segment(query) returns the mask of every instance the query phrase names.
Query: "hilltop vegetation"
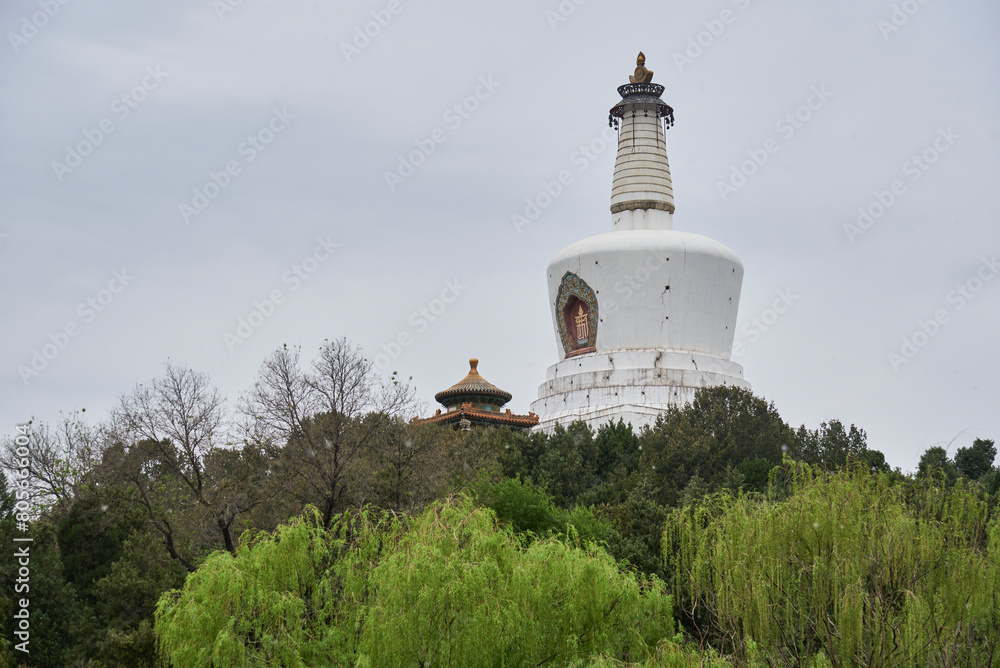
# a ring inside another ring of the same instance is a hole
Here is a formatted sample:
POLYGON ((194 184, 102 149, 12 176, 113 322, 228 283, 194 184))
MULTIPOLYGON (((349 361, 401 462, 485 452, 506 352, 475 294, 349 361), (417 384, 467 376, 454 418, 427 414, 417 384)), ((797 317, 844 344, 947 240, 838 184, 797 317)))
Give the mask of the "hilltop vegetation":
MULTIPOLYGON (((671 410, 653 427, 637 434, 622 422, 593 431, 581 422, 547 435, 484 429, 463 432, 407 422, 414 412, 411 389, 397 378, 380 379, 358 349, 343 340, 327 343, 308 366, 294 349, 281 348, 265 361, 252 388, 230 405, 201 373, 168 364, 164 375, 127 393, 107 421, 91 426, 78 413, 55 425, 32 424, 30 455, 21 458, 12 440, 0 447, 0 464, 13 475, 27 462, 29 478, 0 479, 0 541, 31 535, 31 654, 14 651, 9 630, 0 641, 0 666, 481 666, 692 666, 709 665, 852 666, 1000 665, 1000 496, 995 443, 980 438, 951 455, 942 447, 929 448, 914 475, 891 469, 860 428, 832 419, 814 429, 789 427, 771 404, 739 388, 701 390, 691 405, 671 410), (30 496, 34 509, 27 533, 16 530, 16 493, 30 496)), ((0 561, 0 617, 12 620, 15 564, 0 561)))

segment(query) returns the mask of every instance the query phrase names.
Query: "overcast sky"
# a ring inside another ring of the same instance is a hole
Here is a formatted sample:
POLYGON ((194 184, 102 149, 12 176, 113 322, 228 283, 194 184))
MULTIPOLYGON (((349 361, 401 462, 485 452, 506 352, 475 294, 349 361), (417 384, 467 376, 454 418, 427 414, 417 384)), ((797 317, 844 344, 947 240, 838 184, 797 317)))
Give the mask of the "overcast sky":
POLYGON ((347 336, 386 368, 412 378, 427 413, 434 412, 433 394, 463 378, 474 355, 485 378, 515 395, 509 407, 523 414, 558 355, 547 299, 545 265, 566 244, 610 230, 609 201, 615 147, 606 142, 607 116, 641 49, 677 119, 667 138, 676 200, 675 228, 712 237, 733 249, 745 264, 736 356, 756 394, 772 401, 792 427, 836 418, 861 427, 892 464, 911 471, 926 447, 951 444, 951 452, 978 437, 1000 439, 1000 276, 996 193, 1000 166, 1000 6, 987 0, 712 1, 699 3, 587 0, 284 2, 261 0, 175 0, 168 3, 13 0, 3 4, 0 218, 0 434, 33 416, 47 421, 81 407, 96 421, 131 387, 159 375, 168 359, 208 373, 232 403, 249 386, 265 356, 284 343, 299 345, 308 360, 324 339, 347 336), (566 169, 573 180, 551 200, 540 194, 566 169))

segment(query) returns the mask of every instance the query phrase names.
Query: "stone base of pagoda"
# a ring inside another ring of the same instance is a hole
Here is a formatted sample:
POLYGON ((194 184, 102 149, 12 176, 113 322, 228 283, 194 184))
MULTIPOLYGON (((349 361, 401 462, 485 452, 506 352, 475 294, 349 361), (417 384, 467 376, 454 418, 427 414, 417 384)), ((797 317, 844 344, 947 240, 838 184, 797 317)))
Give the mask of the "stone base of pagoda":
POLYGON ((539 399, 531 404, 530 410, 539 416, 538 430, 551 433, 557 424, 567 426, 573 421, 582 420, 595 429, 604 424, 622 419, 638 432, 644 426, 654 424, 658 416, 673 406, 680 407, 692 401, 698 389, 720 386, 733 386, 750 389, 750 384, 744 380, 742 366, 728 359, 690 352, 659 350, 625 350, 613 352, 594 353, 566 359, 549 368, 546 381, 539 387, 539 399))

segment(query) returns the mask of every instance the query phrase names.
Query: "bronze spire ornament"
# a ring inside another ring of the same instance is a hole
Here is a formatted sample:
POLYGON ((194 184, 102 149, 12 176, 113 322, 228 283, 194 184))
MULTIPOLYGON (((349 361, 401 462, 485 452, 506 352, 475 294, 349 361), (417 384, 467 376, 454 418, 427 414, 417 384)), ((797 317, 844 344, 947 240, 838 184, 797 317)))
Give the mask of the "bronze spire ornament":
POLYGON ((637 66, 634 75, 630 76, 629 79, 631 83, 650 83, 654 73, 645 68, 645 56, 641 51, 637 58, 637 66))

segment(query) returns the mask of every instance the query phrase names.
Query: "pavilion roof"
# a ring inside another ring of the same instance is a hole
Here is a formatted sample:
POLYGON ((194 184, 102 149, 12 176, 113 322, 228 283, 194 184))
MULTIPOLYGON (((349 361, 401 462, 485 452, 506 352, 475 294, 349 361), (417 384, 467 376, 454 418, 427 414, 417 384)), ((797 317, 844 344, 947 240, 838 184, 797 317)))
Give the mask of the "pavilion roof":
POLYGON ((482 398, 484 402, 500 406, 511 400, 512 395, 488 382, 477 372, 478 358, 469 359, 470 371, 463 379, 451 387, 436 394, 435 399, 440 403, 446 406, 454 405, 460 401, 467 401, 471 398, 482 398))

